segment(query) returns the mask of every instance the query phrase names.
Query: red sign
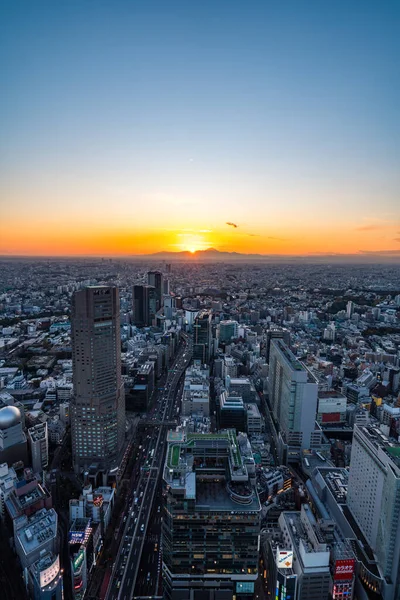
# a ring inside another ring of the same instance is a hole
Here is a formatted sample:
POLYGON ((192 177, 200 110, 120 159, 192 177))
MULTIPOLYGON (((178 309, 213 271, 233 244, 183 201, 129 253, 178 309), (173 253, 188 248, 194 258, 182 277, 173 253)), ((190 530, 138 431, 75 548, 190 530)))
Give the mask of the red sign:
POLYGON ((335 568, 334 579, 335 581, 340 580, 348 580, 352 579, 354 573, 355 567, 355 559, 348 559, 346 560, 337 560, 335 564, 335 568))
POLYGON ((323 423, 336 422, 340 422, 340 413, 338 412, 334 412, 336 413, 322 413, 322 421, 323 423))

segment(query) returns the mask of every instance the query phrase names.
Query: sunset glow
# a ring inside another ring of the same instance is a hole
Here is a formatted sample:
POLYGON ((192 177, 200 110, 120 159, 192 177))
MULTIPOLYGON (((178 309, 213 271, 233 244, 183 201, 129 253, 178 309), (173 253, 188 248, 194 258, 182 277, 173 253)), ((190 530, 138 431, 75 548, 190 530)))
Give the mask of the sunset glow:
POLYGON ((122 3, 118 12, 107 2, 93 10, 84 2, 72 10, 64 2, 55 10, 35 10, 35 3, 25 3, 23 12, 16 3, 4 3, 1 66, 5 94, 0 95, 2 122, 0 177, 0 255, 125 255, 214 249, 241 253, 280 254, 400 252, 399 155, 394 133, 399 128, 397 57, 400 38, 390 25, 397 20, 388 7, 378 6, 365 16, 367 36, 359 36, 359 13, 346 3, 339 9, 333 4, 310 9, 258 2, 252 11, 243 4, 217 3, 212 5, 213 19, 203 17, 204 3, 186 3, 170 12, 162 1, 148 10, 145 3, 122 3), (340 52, 332 53, 332 41, 340 40, 340 52))

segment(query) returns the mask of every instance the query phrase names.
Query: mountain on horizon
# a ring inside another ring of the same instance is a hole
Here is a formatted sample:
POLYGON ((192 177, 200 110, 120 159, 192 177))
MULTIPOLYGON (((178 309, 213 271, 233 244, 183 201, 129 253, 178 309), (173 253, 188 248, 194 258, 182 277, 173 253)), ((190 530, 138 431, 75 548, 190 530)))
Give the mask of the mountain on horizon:
POLYGON ((321 253, 297 255, 269 254, 248 254, 236 252, 220 251, 212 247, 204 250, 198 250, 194 252, 186 251, 162 251, 145 255, 141 255, 140 258, 166 260, 172 260, 223 261, 243 261, 256 262, 260 261, 273 262, 328 263, 328 262, 351 263, 381 263, 394 262, 398 263, 400 259, 400 254, 398 251, 366 252, 361 251, 357 254, 321 253))

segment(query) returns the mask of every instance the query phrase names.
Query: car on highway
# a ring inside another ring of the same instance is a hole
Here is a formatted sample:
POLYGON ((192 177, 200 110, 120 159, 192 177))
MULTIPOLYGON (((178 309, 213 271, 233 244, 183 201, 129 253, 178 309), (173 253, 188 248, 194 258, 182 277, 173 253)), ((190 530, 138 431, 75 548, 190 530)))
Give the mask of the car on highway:
POLYGON ((144 530, 144 524, 142 524, 140 530, 142 533, 144 530))

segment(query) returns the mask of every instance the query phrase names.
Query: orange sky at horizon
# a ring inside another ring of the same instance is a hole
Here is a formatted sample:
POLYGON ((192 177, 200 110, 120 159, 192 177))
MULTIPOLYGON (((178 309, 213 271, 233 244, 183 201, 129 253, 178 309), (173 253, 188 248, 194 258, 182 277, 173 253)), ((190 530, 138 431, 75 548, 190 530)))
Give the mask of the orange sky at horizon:
POLYGON ((37 223, 7 225, 3 222, 0 226, 0 255, 56 256, 109 255, 143 255, 163 251, 170 252, 189 251, 193 252, 213 248, 222 251, 245 253, 286 255, 326 253, 355 254, 361 252, 400 251, 399 224, 380 221, 357 226, 337 227, 324 223, 316 227, 309 226, 277 228, 264 229, 263 225, 243 226, 239 223, 237 227, 225 224, 218 226, 164 228, 160 227, 137 229, 119 225, 101 226, 98 222, 91 227, 89 223, 72 224, 65 223, 43 223, 42 227, 37 223))

